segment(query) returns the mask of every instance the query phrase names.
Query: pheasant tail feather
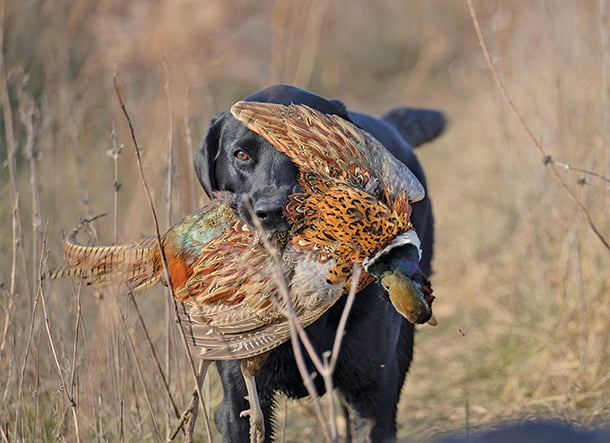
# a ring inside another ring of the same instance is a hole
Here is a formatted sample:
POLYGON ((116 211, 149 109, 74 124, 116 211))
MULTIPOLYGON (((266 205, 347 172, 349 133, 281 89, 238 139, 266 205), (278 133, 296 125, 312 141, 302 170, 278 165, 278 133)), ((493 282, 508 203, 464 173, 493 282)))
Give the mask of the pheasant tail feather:
POLYGON ((75 238, 79 229, 75 229, 65 241, 64 245, 65 265, 49 273, 49 278, 55 279, 70 278, 82 278, 86 284, 102 287, 115 283, 123 285, 132 291, 139 291, 147 288, 159 282, 162 274, 162 266, 159 251, 155 239, 146 239, 132 245, 104 246, 87 246, 79 244, 75 238))

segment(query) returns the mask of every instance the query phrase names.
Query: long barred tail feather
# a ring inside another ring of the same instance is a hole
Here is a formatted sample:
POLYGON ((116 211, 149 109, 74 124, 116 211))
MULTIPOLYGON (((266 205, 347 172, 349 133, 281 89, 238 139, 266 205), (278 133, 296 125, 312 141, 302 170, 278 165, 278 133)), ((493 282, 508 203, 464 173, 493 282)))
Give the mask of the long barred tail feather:
POLYGON ((77 227, 71 231, 64 242, 64 248, 65 264, 57 269, 50 271, 47 275, 49 279, 82 278, 86 284, 102 287, 112 284, 124 285, 129 291, 139 291, 147 288, 159 282, 162 274, 162 265, 156 239, 152 238, 147 238, 131 245, 103 246, 87 246, 79 243, 76 237, 83 226, 92 220, 85 220, 77 227))

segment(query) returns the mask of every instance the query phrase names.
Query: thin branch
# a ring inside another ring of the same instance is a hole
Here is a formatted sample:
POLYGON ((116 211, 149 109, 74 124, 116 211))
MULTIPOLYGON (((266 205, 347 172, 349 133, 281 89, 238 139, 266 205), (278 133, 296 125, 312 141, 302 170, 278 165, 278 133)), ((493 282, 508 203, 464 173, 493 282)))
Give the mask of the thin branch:
MULTIPOLYGON (((174 156, 173 147, 174 143, 173 138, 173 114, 170 85, 170 75, 167 63, 164 63, 164 69, 166 78, 165 89, 167 103, 168 123, 167 175, 166 204, 166 225, 171 227, 173 209, 172 205, 174 156)), ((170 296, 166 299, 165 308, 166 331, 165 338, 165 371, 168 378, 171 376, 170 363, 171 339, 172 321, 173 317, 172 312, 171 292, 168 288, 165 293, 170 296)), ((174 406, 175 412, 179 419, 180 415, 175 405, 168 386, 168 393, 170 401, 174 406)), ((170 416, 169 411, 166 415, 167 425, 167 429, 170 430, 170 416)))
POLYGON ((176 418, 180 418, 180 412, 171 393, 169 385, 168 380, 162 368, 161 369, 161 364, 153 344, 147 327, 142 316, 133 294, 129 293, 129 298, 135 310, 140 324, 143 330, 157 369, 161 377, 164 386, 167 392, 168 398, 170 402, 174 412, 176 418))
MULTIPOLYGON (((122 111, 128 124, 136 156, 136 161, 141 182, 144 188, 147 200, 153 219, 155 228, 157 244, 161 254, 161 260, 163 267, 164 277, 171 292, 172 298, 174 300, 175 318, 179 326, 179 330, 182 341, 196 386, 200 401, 205 414, 207 408, 203 402, 203 397, 199 388, 198 382, 197 371, 188 343, 184 329, 182 326, 175 297, 173 286, 169 272, 166 255, 162 244, 158 218, 157 213, 148 184, 145 177, 142 164, 140 150, 132 123, 122 98, 118 83, 118 74, 115 74, 113 79, 115 91, 122 111)), ((208 435, 211 435, 211 431, 208 426, 208 435)))
POLYGON ((119 191, 121 187, 121 183, 119 181, 119 161, 121 153, 122 153, 123 145, 118 142, 118 136, 116 132, 116 125, 113 120, 112 127, 112 131, 110 135, 111 148, 106 151, 106 154, 113 160, 113 206, 114 234, 114 243, 119 244, 119 219, 118 215, 119 211, 119 191))
MULTIPOLYGON (((39 285, 36 297, 34 299, 27 338, 25 344, 25 350, 18 383, 16 408, 15 427, 15 435, 16 437, 20 435, 18 432, 20 419, 21 408, 21 404, 23 397, 23 386, 26 373, 27 365, 31 349, 31 345, 36 317, 39 299, 42 292, 42 287, 39 285)), ((64 384, 62 380, 62 385, 64 384)))
MULTIPOLYGON (((40 300, 44 315, 46 331, 53 357, 53 360, 60 379, 61 384, 60 389, 64 394, 68 401, 72 412, 75 427, 76 439, 77 441, 81 441, 80 437, 77 405, 74 399, 72 391, 68 386, 64 377, 62 368, 53 337, 50 319, 46 303, 46 300, 43 288, 43 275, 41 271, 38 283, 37 294, 35 300, 35 305, 37 305, 39 300, 40 300)), ((46 229, 43 241, 43 248, 40 261, 40 269, 43 269, 44 252, 46 249, 46 229)))
POLYGON ((592 217, 586 208, 574 194, 563 180, 554 166, 554 162, 548 161, 550 158, 539 143, 531 130, 513 103, 496 69, 484 39, 472 0, 466 0, 477 37, 480 46, 488 67, 491 73, 505 103, 532 143, 541 158, 555 180, 564 191, 573 203, 585 216, 591 229, 610 253, 610 243, 603 235, 594 222, 592 217))
POLYGON ((3 1, 0 10, 1 17, 0 18, 1 29, 0 36, 0 93, 3 115, 8 168, 13 219, 13 249, 12 254, 10 287, 9 289, 11 296, 15 294, 16 268, 17 256, 19 248, 17 245, 20 239, 21 229, 21 222, 19 218, 17 177, 15 161, 16 145, 14 131, 13 116, 10 102, 7 75, 4 57, 4 12, 5 6, 3 1))
MULTIPOLYGON (((194 430, 195 421, 197 416, 199 401, 197 388, 191 398, 191 402, 184 412, 181 415, 177 425, 175 427, 174 431, 169 434, 168 441, 173 441, 176 437, 179 431, 185 426, 187 426, 186 437, 186 442, 191 441, 194 430)), ((207 370, 211 362, 205 359, 205 348, 201 348, 200 353, 200 358, 198 372, 197 384, 200 390, 207 373, 207 370)), ((209 431, 210 427, 208 425, 208 442, 212 442, 212 437, 209 431)))
POLYGON ((329 3, 328 0, 323 0, 310 3, 309 8, 309 12, 306 21, 306 25, 304 33, 308 38, 302 40, 301 48, 294 75, 294 84, 299 85, 306 85, 310 84, 313 70, 315 65, 315 61, 322 36, 322 27, 326 11, 329 3))
POLYGON ((167 184, 166 191, 167 223, 170 227, 172 223, 172 215, 173 209, 172 205, 173 183, 174 155, 174 145, 173 134, 174 130, 173 115, 173 110, 171 96, 171 80, 169 70, 166 63, 164 67, 166 78, 165 89, 168 112, 168 137, 167 166, 167 184))
POLYGON ((610 19, 610 14, 608 0, 600 0, 599 4, 600 10, 600 34, 602 58, 602 84, 603 132, 603 139, 605 148, 607 153, 607 170, 610 174, 610 89, 610 41, 609 28, 608 24, 610 19))
POLYGON ((190 210, 194 210, 200 205, 196 204, 198 200, 195 195, 198 180, 195 176, 195 168, 191 166, 194 165, 194 149, 192 137, 192 131, 190 121, 190 96, 188 87, 187 86, 185 95, 184 112, 184 135, 186 145, 187 163, 190 167, 188 169, 188 186, 190 201, 190 210))
MULTIPOLYGON (((161 441, 160 432, 153 408, 152 403, 148 389, 145 382, 142 370, 133 341, 130 334, 125 334, 127 338, 127 342, 131 351, 132 356, 133 356, 137 371, 139 380, 143 390, 145 399, 149 410, 157 441, 161 441)), ((124 314, 125 313, 121 313, 121 318, 125 328, 127 328, 126 321, 124 314)))
MULTIPOLYGON (((38 243, 41 237, 42 217, 41 200, 40 196, 41 186, 38 161, 39 157, 38 148, 36 140, 38 130, 37 123, 37 110, 32 96, 28 89, 28 77, 20 68, 19 73, 20 83, 18 88, 19 108, 19 114, 21 122, 26 131, 26 140, 23 148, 25 157, 28 158, 30 165, 30 177, 32 201, 32 256, 37 256, 39 248, 38 243)), ((33 273, 34 281, 36 281, 39 274, 39 270, 34 268, 33 273)))
MULTIPOLYGON (((604 184, 606 188, 610 190, 610 178, 607 177, 600 173, 596 172, 586 169, 574 166, 568 163, 564 163, 553 159, 549 154, 544 160, 545 163, 548 162, 553 164, 563 169, 567 172, 574 171, 584 174, 599 180, 604 184)), ((576 182, 582 186, 593 184, 583 177, 576 182)))
POLYGON ((0 437, 1 437, 3 442, 5 443, 9 443, 10 441, 7 436, 3 428, 1 426, 0 428, 0 437))
POLYGON ((362 268, 360 264, 354 262, 352 269, 352 278, 346 302, 338 325, 334 343, 328 368, 331 374, 335 369, 348 318, 356 296, 358 286, 362 272, 362 268))
POLYGON ((352 267, 352 279, 350 283, 350 287, 346 302, 338 325, 332 351, 325 355, 324 365, 321 372, 327 391, 329 414, 332 419, 331 424, 334 438, 337 438, 338 434, 337 429, 335 403, 332 393, 332 387, 333 385, 332 378, 338 359, 348 317, 354 302, 357 291, 360 278, 362 272, 362 268, 360 264, 354 263, 352 267))
MULTIPOLYGON (((306 389, 312 400, 317 419, 328 442, 336 441, 337 437, 335 426, 326 422, 320 402, 320 397, 313 383, 313 375, 309 373, 301 347, 301 343, 320 374, 323 374, 323 365, 304 329, 294 309, 290 296, 290 290, 283 274, 279 252, 271 243, 264 234, 264 230, 260 221, 251 208, 249 208, 255 228, 262 233, 261 238, 264 246, 272 258, 272 277, 285 304, 285 308, 281 308, 279 303, 275 303, 277 307, 286 318, 289 324, 290 338, 296 364, 306 389)), ((332 386, 327 394, 332 395, 332 386)), ((330 417, 331 422, 335 421, 336 417, 330 417)), ((332 378, 329 383, 332 385, 332 378)))
MULTIPOLYGON (((17 182, 16 154, 17 144, 15 137, 13 115, 10 100, 7 69, 5 65, 4 50, 5 8, 5 3, 3 0, 0 4, 0 104, 3 116, 8 171, 12 222, 12 241, 9 290, 8 295, 9 299, 4 328, 0 345, 0 356, 2 356, 4 349, 8 332, 12 324, 11 319, 11 313, 16 305, 14 300, 17 290, 17 266, 19 261, 24 276, 27 275, 27 261, 24 249, 23 227, 21 219, 19 204, 19 192, 17 182)), ((31 297, 27 300, 31 303, 34 295, 30 287, 30 279, 21 279, 24 285, 23 292, 31 297)), ((6 387, 8 391, 10 377, 7 377, 6 387)))
MULTIPOLYGON (((74 334, 72 362, 70 373, 69 390, 71 399, 75 397, 74 393, 74 389, 76 385, 76 380, 77 354, 78 350, 82 317, 82 306, 81 302, 82 290, 83 285, 81 280, 77 294, 77 306, 76 319, 74 327, 74 334)), ((71 401, 71 405, 73 410, 75 425, 75 430, 77 437, 77 441, 80 441, 77 408, 78 406, 75 401, 71 401)), ((46 230, 45 232, 45 244, 46 242, 46 230)), ((43 275, 41 271, 41 275, 43 275)))

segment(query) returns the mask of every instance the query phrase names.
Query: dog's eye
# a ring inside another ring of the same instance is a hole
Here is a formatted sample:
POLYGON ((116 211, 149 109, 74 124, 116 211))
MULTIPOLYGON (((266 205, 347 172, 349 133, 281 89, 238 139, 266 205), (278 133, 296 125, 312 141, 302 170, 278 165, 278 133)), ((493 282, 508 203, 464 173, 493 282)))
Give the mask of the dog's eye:
POLYGON ((248 153, 241 149, 237 149, 234 154, 237 159, 241 161, 246 161, 250 160, 250 157, 248 153))

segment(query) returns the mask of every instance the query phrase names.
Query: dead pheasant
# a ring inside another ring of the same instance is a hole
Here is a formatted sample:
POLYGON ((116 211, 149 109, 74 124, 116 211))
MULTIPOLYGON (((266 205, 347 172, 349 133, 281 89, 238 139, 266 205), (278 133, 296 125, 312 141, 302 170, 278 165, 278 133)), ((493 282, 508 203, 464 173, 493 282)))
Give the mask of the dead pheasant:
POLYGON ((326 279, 334 285, 349 278, 353 263, 362 263, 370 274, 361 280, 361 287, 377 278, 388 293, 390 300, 397 310, 413 323, 437 323, 432 315, 431 304, 434 299, 429 282, 419 269, 419 241, 410 221, 411 203, 424 197, 424 188, 408 168, 389 153, 374 137, 338 116, 323 114, 304 105, 283 105, 242 101, 235 104, 231 110, 232 114, 250 129, 267 139, 276 148, 287 155, 299 169, 299 180, 304 192, 290 196, 285 212, 292 227, 290 244, 301 250, 314 250, 320 261, 333 261, 326 279))
MULTIPOLYGON (((249 394, 251 441, 262 441, 264 434, 264 422, 258 401, 254 377, 266 359, 266 352, 289 339, 290 333, 286 300, 279 295, 278 284, 272 272, 279 266, 281 276, 289 285, 289 297, 293 312, 304 327, 311 324, 332 306, 343 292, 343 284, 332 284, 324 280, 330 264, 320 262, 314 252, 299 250, 293 245, 287 245, 284 238, 277 236, 268 238, 242 221, 237 214, 234 194, 225 192, 218 193, 212 202, 174 225, 160 239, 167 262, 169 277, 176 298, 190 308, 183 318, 187 334, 195 345, 202 348, 202 358, 206 360, 242 359, 242 371, 249 394), (280 251, 280 261, 275 262, 267 246, 272 246, 280 251)), ((131 245, 107 246, 88 246, 80 244, 75 238, 83 224, 69 233, 64 243, 65 265, 49 273, 49 278, 81 278, 87 285, 104 286, 116 283, 133 292, 141 291, 163 280, 163 269, 161 253, 156 238, 146 238, 131 245)))
MULTIPOLYGON (((285 211, 291 225, 288 239, 277 237, 265 238, 279 250, 279 269, 290 290, 290 301, 301 324, 307 326, 328 310, 350 285, 352 263, 363 263, 370 274, 360 283, 362 287, 378 277, 396 309, 414 323, 430 320, 432 297, 429 284, 418 268, 419 241, 409 221, 410 203, 423 197, 423 188, 407 168, 395 159, 370 135, 338 117, 325 115, 307 107, 241 102, 232 107, 233 114, 251 129, 266 138, 297 165, 303 192, 291 196, 285 211)), ((263 242, 263 235, 246 224, 237 214, 233 194, 221 193, 208 205, 177 223, 162 236, 161 241, 175 298, 189 306, 188 330, 195 344, 205 349, 204 359, 245 359, 243 367, 254 416, 259 414, 253 378, 264 354, 290 338, 290 327, 286 317, 286 301, 278 295, 278 286, 273 276, 274 262, 263 242)), ((84 246, 76 240, 78 227, 67 238, 64 245, 66 265, 50 273, 50 278, 81 278, 88 284, 102 286, 117 282, 135 293, 162 281, 163 271, 161 253, 153 237, 125 246, 84 246)), ((258 429, 253 435, 263 434, 261 416, 250 423, 258 429)))
MULTIPOLYGON (((247 358, 262 354, 287 340, 289 336, 289 326, 286 320, 286 302, 278 295, 278 286, 273 276, 273 258, 264 244, 263 235, 242 221, 237 214, 233 193, 222 192, 209 204, 178 222, 160 237, 175 297, 190 307, 187 320, 191 323, 188 328, 194 344, 206 349, 205 357, 210 360, 247 358)), ((81 278, 86 284, 101 287, 113 284, 121 285, 129 291, 137 292, 163 281, 163 269, 161 255, 156 238, 146 238, 131 245, 107 246, 86 246, 77 242, 78 227, 69 234, 64 243, 65 265, 49 273, 50 278, 81 278)), ((312 251, 300 251, 277 236, 265 239, 280 250, 282 277, 290 284, 290 302, 304 327, 313 322, 331 306, 341 294, 343 285, 333 285, 316 277, 326 275, 328 265, 320 264, 312 251)))

